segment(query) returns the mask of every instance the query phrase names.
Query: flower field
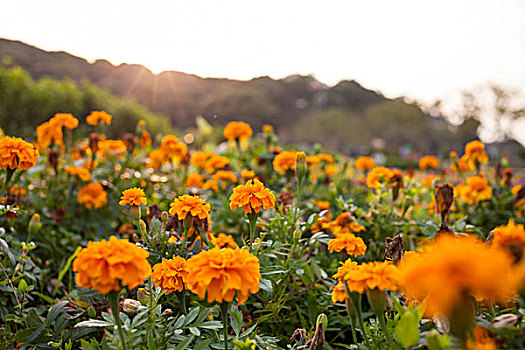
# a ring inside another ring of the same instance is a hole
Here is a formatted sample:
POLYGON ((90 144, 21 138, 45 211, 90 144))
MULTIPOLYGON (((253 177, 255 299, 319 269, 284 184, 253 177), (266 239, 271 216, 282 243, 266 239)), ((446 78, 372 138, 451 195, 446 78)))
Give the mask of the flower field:
POLYGON ((421 157, 417 168, 396 169, 379 164, 371 157, 352 158, 315 147, 304 149, 280 144, 272 126, 266 125, 257 133, 245 122, 229 122, 222 131, 222 141, 216 143, 205 126, 180 135, 150 135, 147 124, 141 120, 134 131, 115 141, 104 136, 112 126, 112 115, 96 110, 83 119, 66 113, 58 113, 36 128, 34 141, 4 135, 0 140, 0 160, 2 189, 0 212, 0 349, 9 349, 319 349, 525 349, 524 304, 525 272, 524 175, 508 167, 504 159, 489 159, 483 143, 474 139, 461 150, 452 150, 446 159, 429 155, 421 157))

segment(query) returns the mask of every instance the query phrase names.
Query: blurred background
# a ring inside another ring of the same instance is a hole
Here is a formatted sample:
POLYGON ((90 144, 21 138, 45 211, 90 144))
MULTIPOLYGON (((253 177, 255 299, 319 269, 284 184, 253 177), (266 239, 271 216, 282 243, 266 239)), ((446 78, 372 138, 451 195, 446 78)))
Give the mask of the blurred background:
POLYGON ((190 130, 201 120, 221 128, 230 120, 247 120, 257 132, 265 124, 273 125, 282 142, 307 146, 319 143, 325 147, 351 155, 379 153, 404 159, 415 159, 424 153, 446 157, 450 150, 460 151, 466 142, 478 138, 486 142, 493 157, 508 156, 513 164, 523 164, 525 136, 525 0, 430 1, 405 0, 339 1, 267 1, 259 3, 243 1, 92 1, 88 2, 19 0, 2 3, 0 34, 0 124, 5 133, 34 139, 35 127, 57 112, 70 112, 83 119, 91 110, 104 109, 114 116, 113 138, 133 129, 139 119, 145 119, 152 132, 190 130))

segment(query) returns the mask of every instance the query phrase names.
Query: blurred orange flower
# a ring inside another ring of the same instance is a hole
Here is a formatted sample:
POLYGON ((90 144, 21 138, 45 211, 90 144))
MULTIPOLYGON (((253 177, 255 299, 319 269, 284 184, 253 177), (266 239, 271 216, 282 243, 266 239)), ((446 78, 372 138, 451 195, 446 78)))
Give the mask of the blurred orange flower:
POLYGON ((100 183, 90 183, 80 189, 78 193, 77 198, 78 202, 83 205, 88 209, 97 209, 103 206, 107 203, 107 192, 105 191, 100 183))
POLYGON ((425 155, 427 156, 423 156, 419 161, 419 167, 421 170, 425 170, 429 168, 434 169, 435 169, 439 167, 439 161, 435 156, 425 155))
POLYGON ((90 172, 87 168, 74 166, 68 166, 65 170, 67 174, 74 175, 72 176, 77 176, 80 180, 85 182, 90 181, 91 181, 92 177, 90 172))
POLYGON ((228 123, 224 130, 224 137, 229 140, 246 140, 252 136, 253 132, 249 124, 241 121, 237 122, 233 121, 228 123))
POLYGON ((86 118, 86 122, 90 125, 95 126, 101 123, 103 123, 107 125, 111 125, 112 117, 111 115, 104 111, 92 111, 86 118))
POLYGON ((285 175, 287 171, 296 169, 295 168, 295 160, 297 151, 284 151, 276 155, 273 161, 273 166, 275 171, 282 175, 285 175))
POLYGON ((376 165, 376 163, 374 159, 370 157, 369 157, 362 156, 358 157, 354 164, 354 165, 357 169, 364 170, 369 170, 373 169, 376 165))
POLYGON ((364 255, 367 249, 366 245, 361 237, 356 237, 353 233, 343 233, 332 239, 328 241, 328 250, 331 252, 340 252, 345 249, 348 255, 355 256, 364 255))
POLYGON ((392 171, 386 167, 380 166, 381 167, 376 167, 374 168, 368 173, 366 181, 367 181, 367 186, 370 188, 378 188, 380 183, 386 183, 392 176, 392 171))

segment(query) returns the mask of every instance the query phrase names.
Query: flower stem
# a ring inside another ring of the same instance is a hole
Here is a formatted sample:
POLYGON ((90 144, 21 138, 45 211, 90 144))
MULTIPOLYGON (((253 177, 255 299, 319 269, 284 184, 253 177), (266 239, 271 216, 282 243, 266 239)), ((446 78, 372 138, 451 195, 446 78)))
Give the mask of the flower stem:
POLYGON ((150 298, 150 321, 153 322, 154 322, 155 318, 154 301, 154 288, 152 279, 150 276, 149 280, 150 298))
POLYGON ((249 251, 251 254, 254 243, 256 228, 256 224, 258 216, 258 214, 254 213, 250 213, 252 214, 247 214, 249 220, 250 238, 250 244, 249 251))
POLYGON ((123 350, 127 350, 126 342, 125 339, 123 331, 119 314, 120 310, 119 309, 119 301, 120 291, 112 291, 107 295, 108 299, 108 302, 110 306, 118 329, 119 335, 121 339, 123 350))
POLYGON ((229 302, 222 302, 220 305, 221 310, 221 314, 223 326, 224 342, 224 350, 228 350, 228 324, 229 302))
POLYGON ((12 169, 8 167, 6 171, 6 176, 5 181, 0 192, 1 193, 3 194, 5 190, 6 190, 11 179, 17 168, 13 169, 12 169))
POLYGON ((359 323, 360 327, 361 334, 367 348, 371 350, 372 348, 369 342, 368 335, 366 334, 362 315, 361 306, 361 294, 355 293, 350 293, 348 287, 346 283, 343 279, 343 283, 345 287, 345 290, 347 294, 350 299, 354 309, 356 312, 357 319, 359 323))

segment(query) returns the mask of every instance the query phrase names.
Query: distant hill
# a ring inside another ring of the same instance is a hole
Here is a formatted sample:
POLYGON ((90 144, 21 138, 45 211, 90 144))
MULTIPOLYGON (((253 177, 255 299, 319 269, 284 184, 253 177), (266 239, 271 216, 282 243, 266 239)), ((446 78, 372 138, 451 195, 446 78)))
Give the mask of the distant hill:
POLYGON ((267 77, 260 77, 247 81, 207 78, 175 71, 166 71, 156 75, 144 66, 133 64, 123 64, 115 66, 105 60, 98 60, 93 63, 64 52, 48 52, 18 41, 0 39, 0 57, 10 56, 15 64, 28 71, 35 80, 42 77, 68 78, 79 83, 86 79, 118 96, 132 98, 152 111, 168 116, 173 127, 182 128, 194 126, 194 118, 200 114, 211 122, 224 124, 231 120, 247 120, 256 129, 267 123, 274 125, 285 142, 320 142, 332 148, 348 151, 366 151, 372 140, 378 138, 383 139, 389 148, 394 149, 409 144, 424 153, 443 153, 452 148, 460 149, 465 142, 476 137, 477 123, 469 123, 460 127, 451 127, 443 118, 434 118, 424 114, 418 106, 409 104, 400 99, 394 100, 386 98, 377 92, 366 89, 354 81, 343 81, 332 87, 324 85, 311 76, 294 75, 278 80, 267 77))

